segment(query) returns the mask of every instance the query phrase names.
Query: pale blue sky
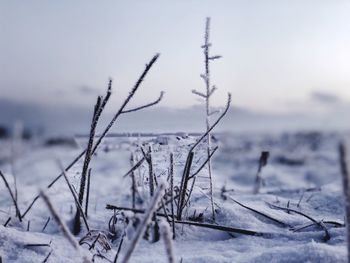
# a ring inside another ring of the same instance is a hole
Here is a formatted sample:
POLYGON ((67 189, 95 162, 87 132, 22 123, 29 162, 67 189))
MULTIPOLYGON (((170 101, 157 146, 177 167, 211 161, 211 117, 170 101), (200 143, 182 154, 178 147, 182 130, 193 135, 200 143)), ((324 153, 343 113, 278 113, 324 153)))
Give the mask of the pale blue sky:
POLYGON ((114 103, 118 102, 128 92, 146 63, 156 52, 162 53, 159 61, 152 70, 136 99, 135 104, 146 102, 158 96, 160 90, 167 91, 163 106, 184 107, 199 103, 190 90, 204 88, 199 76, 203 69, 203 56, 200 47, 203 41, 205 16, 211 16, 213 54, 223 55, 223 59, 215 62, 212 68, 213 81, 219 88, 213 99, 213 105, 223 105, 227 91, 232 92, 234 105, 260 111, 296 110, 306 108, 310 93, 317 91, 334 94, 350 101, 350 1, 277 0, 205 1, 201 0, 171 1, 150 0, 137 1, 32 1, 0 0, 0 97, 36 103, 89 105, 93 103, 98 92, 103 93, 109 77, 115 80, 114 103), (82 93, 87 89, 91 93, 82 93))

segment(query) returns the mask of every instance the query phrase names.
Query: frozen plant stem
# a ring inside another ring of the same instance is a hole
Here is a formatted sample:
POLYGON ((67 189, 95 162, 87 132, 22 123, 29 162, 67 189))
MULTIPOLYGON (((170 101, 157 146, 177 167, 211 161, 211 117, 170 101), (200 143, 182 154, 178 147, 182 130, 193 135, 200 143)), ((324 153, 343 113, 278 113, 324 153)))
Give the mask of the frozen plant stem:
MULTIPOLYGON (((133 209, 137 206, 135 204, 136 202, 136 185, 135 174, 133 170, 131 173, 132 184, 131 188, 132 192, 132 207, 133 209)), ((134 167, 135 163, 134 165, 134 155, 135 154, 131 153, 130 161, 131 165, 131 167, 134 167)))
POLYGON ((129 246, 121 262, 125 263, 129 262, 131 256, 137 244, 145 232, 147 226, 157 207, 158 203, 160 200, 160 198, 162 198, 165 186, 162 183, 159 187, 152 200, 148 210, 139 224, 134 237, 131 241, 129 246))
POLYGON ((258 169, 255 182, 253 193, 256 194, 258 194, 261 186, 262 184, 262 178, 261 176, 262 168, 267 165, 268 160, 269 156, 269 152, 267 151, 262 151, 260 156, 258 169))
MULTIPOLYGON (((98 95, 97 101, 94 108, 94 111, 91 124, 88 144, 87 149, 85 154, 85 158, 82 170, 80 184, 78 200, 81 207, 82 206, 84 197, 85 187, 89 165, 92 157, 92 152, 95 134, 96 128, 98 123, 99 117, 98 113, 99 113, 101 107, 102 97, 98 95)), ((78 209, 77 208, 74 220, 74 225, 73 232, 75 235, 79 234, 79 233, 81 229, 80 216, 80 210, 78 209)), ((111 86, 111 80, 109 86, 110 88, 111 86)), ((109 88, 108 91, 110 90, 109 88)))
POLYGON ((200 92, 196 90, 192 90, 192 93, 205 99, 206 119, 206 130, 207 132, 206 137, 207 149, 206 149, 208 160, 207 165, 208 169, 210 198, 212 214, 212 219, 215 220, 215 216, 213 194, 213 185, 211 163, 210 155, 211 153, 211 134, 209 130, 210 128, 210 116, 217 112, 211 112, 210 107, 210 98, 216 89, 215 85, 211 87, 210 70, 210 61, 221 58, 222 57, 217 55, 215 56, 210 56, 209 51, 211 44, 209 41, 210 29, 210 19, 208 16, 206 19, 206 23, 204 39, 204 45, 202 46, 205 60, 205 73, 201 75, 201 76, 205 83, 205 93, 200 92))
MULTIPOLYGON (((87 231, 90 231, 89 225, 88 224, 87 219, 84 214, 83 211, 82 207, 79 202, 76 193, 68 179, 68 178, 65 171, 64 171, 63 167, 60 162, 59 164, 62 169, 64 178, 73 196, 74 200, 76 204, 77 209, 81 214, 83 218, 87 231)), ((73 231, 75 226, 75 224, 73 227, 73 231)))
MULTIPOLYGON (((67 225, 65 224, 59 215, 57 211, 53 206, 49 198, 44 191, 40 191, 40 195, 47 206, 53 217, 56 222, 60 228, 66 238, 72 246, 79 254, 83 254, 80 247, 78 243, 68 229, 67 225)), ((88 263, 92 262, 84 255, 83 256, 83 262, 88 263)))
POLYGON ((173 241, 171 237, 171 233, 170 230, 169 225, 166 221, 162 220, 160 224, 160 230, 162 238, 164 242, 167 256, 168 260, 169 263, 174 263, 175 261, 173 245, 173 241))
POLYGON ((349 174, 348 165, 347 163, 348 159, 346 148, 344 144, 345 143, 340 143, 339 146, 339 156, 341 172, 342 176, 343 188, 345 203, 346 222, 347 236, 347 246, 348 258, 348 262, 350 262, 350 195, 349 174))
POLYGON ((173 153, 170 153, 170 185, 171 203, 171 208, 172 222, 172 226, 173 238, 174 240, 176 236, 175 229, 175 223, 174 206, 174 162, 173 153))
POLYGON ((18 204, 14 195, 4 175, 1 170, 0 172, 0 176, 3 180, 5 184, 6 188, 7 188, 13 202, 16 210, 16 214, 20 222, 22 222, 22 217, 19 209, 18 204))
POLYGON ((88 216, 88 210, 89 202, 90 192, 90 188, 91 172, 91 168, 89 168, 87 182, 87 190, 86 195, 85 210, 85 215, 87 219, 88 216))

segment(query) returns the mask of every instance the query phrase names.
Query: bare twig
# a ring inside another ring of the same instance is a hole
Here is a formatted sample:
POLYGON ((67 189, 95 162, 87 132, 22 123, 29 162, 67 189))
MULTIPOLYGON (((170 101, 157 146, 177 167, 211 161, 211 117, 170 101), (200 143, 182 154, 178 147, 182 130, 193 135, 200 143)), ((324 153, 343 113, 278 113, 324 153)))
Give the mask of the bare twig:
POLYGON ((323 221, 319 221, 306 214, 296 210, 292 209, 288 207, 288 208, 278 206, 268 203, 269 206, 273 208, 285 211, 289 213, 291 212, 302 216, 308 219, 319 226, 323 229, 325 233, 324 237, 324 241, 328 241, 330 239, 330 235, 327 228, 322 222, 323 221))
POLYGON ((20 222, 22 222, 22 218, 17 202, 13 193, 4 175, 0 169, 0 175, 4 182, 6 187, 7 188, 13 202, 16 210, 16 213, 20 222))
POLYGON ((212 159, 212 157, 218 148, 218 146, 216 146, 211 152, 209 156, 197 170, 197 171, 190 175, 189 179, 191 179, 195 177, 205 166, 208 162, 211 157, 212 159))
MULTIPOLYGON (((136 213, 142 214, 146 212, 145 211, 144 209, 135 209, 127 207, 118 206, 109 204, 106 204, 106 209, 109 210, 117 210, 130 211, 136 213)), ((158 213, 158 211, 156 214, 157 216, 166 217, 166 215, 162 213, 158 213)))
POLYGON ((53 249, 51 249, 51 250, 48 254, 44 259, 42 262, 42 263, 46 263, 51 255, 53 251, 53 249))
MULTIPOLYGON (((82 171, 80 183, 79 194, 78 199, 80 206, 82 206, 84 197, 86 180, 90 162, 92 157, 92 152, 95 134, 95 133, 99 118, 98 113, 99 113, 101 108, 102 98, 101 96, 98 96, 97 101, 95 105, 91 123, 89 138, 88 144, 86 152, 83 166, 82 171)), ((73 224, 73 231, 75 235, 79 234, 79 233, 81 229, 80 216, 80 210, 78 209, 77 208, 73 224)))
POLYGON ((224 195, 232 201, 244 208, 245 208, 262 216, 283 226, 287 226, 289 225, 279 220, 274 218, 271 216, 257 210, 247 206, 241 203, 234 199, 230 196, 228 195, 224 195))
POLYGON ((195 226, 207 228, 217 230, 223 231, 236 234, 240 234, 254 236, 265 236, 269 234, 265 233, 249 230, 238 228, 229 227, 225 226, 210 224, 202 223, 191 221, 182 221, 176 220, 175 223, 180 224, 190 225, 195 226))
POLYGON ((176 236, 175 229, 175 225, 174 204, 174 162, 173 153, 170 153, 170 188, 171 208, 172 226, 173 238, 174 240, 176 236))
POLYGON ((91 173, 91 167, 88 172, 87 185, 86 197, 85 208, 85 215, 87 219, 88 216, 88 209, 89 205, 90 189, 91 173))
MULTIPOLYGON (((80 213, 82 217, 86 227, 87 231, 90 231, 90 229, 86 218, 82 208, 80 204, 77 196, 71 184, 68 179, 65 171, 63 169, 63 175, 66 182, 71 192, 75 202, 77 209, 80 213)), ((75 228, 75 224, 73 227, 75 228)), ((60 162, 59 164, 61 165, 60 162)))
MULTIPOLYGON (((132 195, 132 208, 135 208, 136 206, 136 189, 137 191, 136 184, 136 180, 134 171, 132 171, 131 174, 132 183, 131 187, 132 195)), ((133 153, 131 153, 130 162, 132 167, 134 167, 134 157, 133 153)))
POLYGON ((259 192, 262 182, 261 173, 263 167, 266 166, 269 156, 269 152, 267 151, 262 151, 260 156, 258 170, 256 176, 256 178, 253 192, 256 194, 259 192))
POLYGON ((221 114, 217 119, 203 135, 199 138, 195 144, 194 143, 190 149, 190 151, 192 151, 201 143, 203 139, 207 137, 207 136, 217 125, 226 114, 227 113, 231 103, 231 95, 232 94, 228 93, 227 103, 225 108, 223 112, 221 114))
POLYGON ((128 172, 124 175, 122 176, 125 177, 132 173, 133 172, 142 165, 142 163, 146 160, 145 157, 142 157, 128 172))
POLYGON ((190 151, 188 155, 184 169, 184 170, 180 186, 179 197, 177 208, 177 219, 180 220, 181 220, 182 216, 182 212, 184 207, 187 188, 189 178, 190 170, 192 164, 194 153, 193 151, 190 151))
POLYGON ((42 231, 43 233, 46 228, 48 224, 51 219, 51 217, 49 216, 42 229, 42 231))
POLYGON ((141 110, 155 105, 159 103, 162 99, 164 95, 164 91, 161 91, 159 98, 152 102, 135 108, 127 110, 122 111, 122 114, 129 113, 141 110))
POLYGON ((114 259, 113 263, 117 263, 117 261, 119 254, 121 250, 121 246, 122 247, 125 235, 125 233, 121 238, 121 239, 118 246, 117 252, 114 259))
POLYGON ((11 217, 9 217, 6 221, 3 226, 6 227, 11 220, 11 217))

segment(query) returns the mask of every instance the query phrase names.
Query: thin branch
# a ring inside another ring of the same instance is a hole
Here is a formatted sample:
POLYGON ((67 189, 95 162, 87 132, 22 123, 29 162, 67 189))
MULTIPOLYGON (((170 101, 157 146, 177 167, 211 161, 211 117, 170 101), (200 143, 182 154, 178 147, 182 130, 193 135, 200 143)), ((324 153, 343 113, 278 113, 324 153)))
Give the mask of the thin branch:
POLYGON ((46 228, 51 219, 51 217, 49 216, 42 229, 42 231, 43 233, 46 228))
POLYGON ((90 189, 91 173, 91 167, 88 172, 87 185, 86 197, 85 208, 85 216, 88 217, 88 209, 89 205, 90 189))
POLYGON ((175 229, 175 225, 174 220, 175 222, 174 207, 174 162, 173 153, 170 153, 170 188, 171 208, 172 226, 173 238, 174 240, 176 236, 175 229))
POLYGON ((214 56, 208 57, 209 60, 214 60, 222 58, 222 56, 220 55, 216 55, 214 56))
POLYGON ((20 222, 22 222, 22 218, 17 202, 13 193, 4 175, 0 169, 0 175, 4 182, 6 187, 7 188, 13 202, 16 210, 16 213, 20 222))
MULTIPOLYGON (((92 152, 95 134, 95 133, 99 118, 98 119, 98 114, 100 110, 102 101, 102 97, 98 95, 97 101, 94 108, 94 111, 91 123, 89 138, 88 144, 86 152, 81 176, 79 192, 78 200, 81 207, 83 204, 84 195, 85 191, 85 188, 89 166, 92 156, 92 152)), ((78 209, 77 208, 76 212, 73 225, 74 227, 74 234, 78 235, 81 229, 80 218, 80 210, 78 209)))
MULTIPOLYGON (((145 213, 145 210, 143 209, 137 209, 126 207, 119 206, 108 204, 106 204, 106 209, 109 210, 117 210, 130 211, 134 213, 141 214, 145 213)), ((157 216, 166 217, 166 215, 162 213, 156 213, 157 216)))
POLYGON ((180 186, 179 197, 177 208, 177 217, 180 221, 181 220, 183 208, 184 208, 185 200, 185 196, 187 191, 187 187, 189 178, 190 171, 193 159, 194 154, 193 151, 190 151, 187 158, 183 174, 180 186))
POLYGON ((124 240, 125 235, 123 235, 120 242, 118 246, 118 249, 114 259, 113 263, 117 263, 117 261, 119 254, 121 250, 122 245, 124 240))
POLYGON ((90 231, 90 229, 86 218, 81 205, 80 204, 77 196, 73 188, 68 179, 65 171, 63 169, 63 176, 71 192, 77 207, 77 211, 78 209, 82 217, 86 227, 87 231, 90 231))
POLYGON ((215 92, 213 91, 217 90, 217 87, 214 85, 213 85, 211 90, 209 92, 208 96, 210 96, 215 92))
POLYGON ((217 230, 223 231, 236 234, 240 234, 252 236, 265 236, 269 235, 268 233, 264 233, 255 231, 238 228, 229 227, 225 226, 210 224, 202 223, 191 221, 182 221, 176 220, 175 223, 179 224, 183 224, 201 227, 217 230))
POLYGON ((230 196, 228 195, 224 195, 227 197, 232 201, 244 208, 245 208, 262 216, 283 226, 287 226, 289 225, 279 220, 274 218, 271 216, 257 210, 247 206, 241 203, 234 199, 230 196))
POLYGON ((227 113, 230 106, 231 100, 231 95, 232 94, 228 93, 228 97, 227 102, 225 109, 222 113, 218 118, 211 126, 197 141, 190 149, 190 151, 193 151, 204 138, 213 130, 220 121, 226 114, 227 113))
POLYGON ((330 239, 330 235, 327 228, 326 227, 322 222, 323 221, 318 221, 310 216, 306 214, 296 210, 290 208, 286 208, 278 206, 268 203, 269 206, 273 208, 285 211, 289 213, 289 212, 293 212, 294 213, 302 216, 308 219, 322 228, 324 231, 325 232, 324 241, 328 241, 330 239))
POLYGON ((206 98, 206 95, 194 89, 193 88, 192 93, 201 97, 206 98))
POLYGON ((202 165, 198 168, 196 172, 194 172, 190 177, 189 175, 189 179, 191 179, 195 177, 205 166, 212 157, 218 148, 218 146, 216 146, 211 152, 209 156, 202 165))
POLYGON ((138 107, 127 110, 125 110, 121 112, 122 114, 134 112, 150 107, 155 105, 159 103, 162 99, 164 95, 164 91, 161 91, 159 98, 152 102, 138 107))
POLYGON ((138 161, 127 173, 122 176, 125 177, 129 175, 142 165, 142 163, 146 160, 144 156, 143 158, 138 161))

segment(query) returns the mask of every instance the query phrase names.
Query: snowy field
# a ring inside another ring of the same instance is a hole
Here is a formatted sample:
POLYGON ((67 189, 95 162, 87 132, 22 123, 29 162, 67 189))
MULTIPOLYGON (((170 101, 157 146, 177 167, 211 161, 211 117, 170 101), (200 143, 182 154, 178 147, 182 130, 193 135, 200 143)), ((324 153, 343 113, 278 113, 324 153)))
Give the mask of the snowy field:
MULTIPOLYGON (((287 133, 271 135, 225 134, 214 135, 213 147, 217 145, 218 149, 212 157, 215 221, 212 220, 208 174, 206 167, 197 174, 191 197, 182 214, 182 221, 198 223, 198 226, 175 223, 175 239, 173 243, 175 262, 346 262, 346 248, 341 178, 337 151, 339 139, 338 134, 308 133, 287 133), (261 170, 262 184, 258 194, 253 193, 261 151, 269 151, 268 163, 261 170), (249 233, 235 233, 231 228, 249 230, 249 233), (220 226, 228 229, 210 229, 206 226, 220 226)), ((91 171, 88 219, 91 235, 87 235, 84 223, 79 235, 74 238, 79 242, 84 237, 80 251, 74 249, 62 233, 42 199, 38 200, 20 222, 16 215, 16 211, 4 182, 0 182, 0 254, 3 262, 82 262, 83 254, 97 262, 113 262, 121 241, 123 239, 117 262, 121 262, 135 235, 139 220, 150 205, 149 180, 149 167, 146 161, 133 172, 137 188, 135 205, 140 213, 118 209, 106 209, 106 204, 127 208, 132 208, 132 175, 123 176, 131 169, 130 157, 133 152, 135 163, 143 157, 140 146, 147 150, 152 145, 152 163, 157 185, 164 183, 169 191, 170 152, 174 158, 174 196, 180 184, 188 152, 197 137, 181 135, 175 136, 129 137, 107 138, 99 148, 90 165, 91 171)), ((64 178, 60 178, 49 190, 45 187, 61 172, 57 160, 67 165, 86 147, 87 139, 79 138, 76 146, 68 145, 45 146, 40 140, 23 143, 20 156, 11 159, 10 142, 1 141, 0 167, 14 192, 14 173, 17 179, 19 209, 22 215, 40 189, 44 189, 64 222, 71 227, 76 208, 73 197, 64 178)), ((159 203, 158 213, 131 255, 130 262, 168 262, 164 239, 157 241, 155 220, 163 227, 171 216, 171 204, 163 199, 164 206, 159 203)), ((194 174, 206 159, 205 143, 196 149, 190 174, 194 174)), ((77 190, 83 164, 82 160, 66 173, 69 180, 77 190)), ((189 183, 188 191, 192 184, 192 179, 189 183)))

